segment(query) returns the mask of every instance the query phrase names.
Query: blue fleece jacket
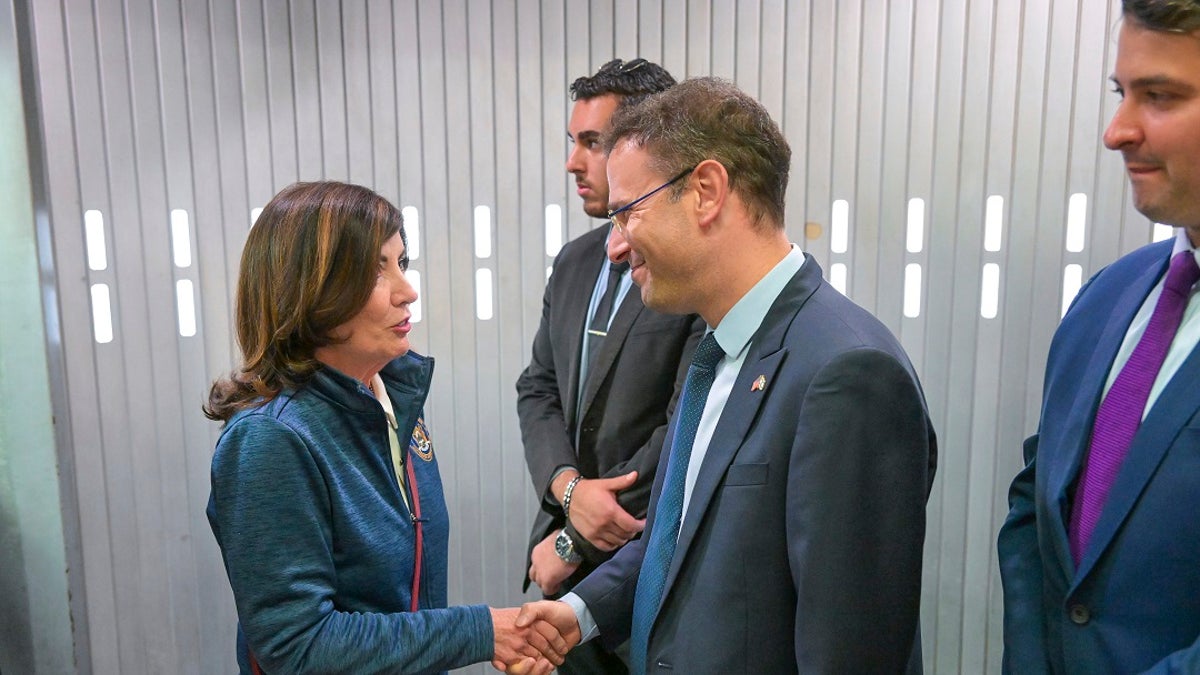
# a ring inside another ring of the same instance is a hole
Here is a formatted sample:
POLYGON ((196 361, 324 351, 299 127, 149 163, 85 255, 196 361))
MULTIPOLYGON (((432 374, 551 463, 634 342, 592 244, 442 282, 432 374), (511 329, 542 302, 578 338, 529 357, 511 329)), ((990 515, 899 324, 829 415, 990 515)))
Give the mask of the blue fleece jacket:
MULTIPOLYGON (((493 657, 492 621, 486 605, 447 607, 447 556, 449 523, 436 457, 409 449, 406 461, 413 462, 423 520, 424 551, 418 613, 409 612, 415 549, 415 530, 391 466, 386 417, 377 399, 359 382, 331 368, 323 368, 300 390, 284 392, 263 406, 236 414, 223 429, 212 462, 212 488, 207 514, 223 556, 239 614, 238 661, 242 673, 248 675, 247 644, 265 673, 422 673, 442 671, 493 657)), ((416 431, 433 370, 433 360, 410 353, 388 364, 380 373, 393 404, 402 443, 416 431)))

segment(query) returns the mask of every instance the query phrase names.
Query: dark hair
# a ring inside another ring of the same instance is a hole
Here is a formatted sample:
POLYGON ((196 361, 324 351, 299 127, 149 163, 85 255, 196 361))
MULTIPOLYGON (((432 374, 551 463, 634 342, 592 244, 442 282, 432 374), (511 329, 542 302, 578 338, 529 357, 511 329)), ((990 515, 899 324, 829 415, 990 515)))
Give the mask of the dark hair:
POLYGON ((1200 0, 1123 0, 1122 4, 1123 16, 1150 30, 1177 33, 1191 33, 1200 29, 1200 0))
MULTIPOLYGON (((617 109, 601 142, 606 153, 619 142, 627 139, 648 152, 651 166, 663 176, 675 175, 709 158, 720 162, 728 172, 731 190, 739 195, 747 205, 756 224, 765 219, 775 227, 784 228, 784 201, 790 166, 791 149, 781 132, 762 105, 727 81, 703 76, 687 80, 648 98, 639 105, 617 109)), ((677 199, 685 187, 681 182, 673 189, 672 196, 677 199)))
POLYGON ((622 97, 622 106, 633 105, 650 95, 662 91, 675 84, 676 80, 661 66, 642 58, 636 58, 627 62, 615 59, 603 65, 594 75, 579 77, 570 85, 571 100, 586 100, 610 94, 622 97))
POLYGON ((243 252, 236 293, 235 330, 244 361, 238 369, 213 383, 204 412, 210 419, 226 421, 240 410, 265 404, 286 388, 300 387, 318 368, 314 350, 335 342, 329 332, 357 315, 369 299, 378 273, 380 252, 385 242, 397 233, 404 235, 400 210, 368 188, 337 182, 296 183, 280 191, 263 209, 249 233, 243 252))

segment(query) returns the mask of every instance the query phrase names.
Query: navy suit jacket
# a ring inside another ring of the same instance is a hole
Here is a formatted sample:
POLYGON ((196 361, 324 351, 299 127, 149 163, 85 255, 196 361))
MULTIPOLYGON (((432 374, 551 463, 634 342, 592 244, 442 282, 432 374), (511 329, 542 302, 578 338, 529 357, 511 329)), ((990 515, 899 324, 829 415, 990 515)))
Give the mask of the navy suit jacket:
MULTIPOLYGON (((936 442, 920 386, 902 347, 879 321, 824 282, 817 262, 810 257, 777 298, 756 334, 718 423, 696 481, 649 644, 647 673, 920 672, 919 607, 926 503, 936 464, 936 442), (766 387, 753 386, 762 375, 766 387)), ((645 536, 628 545, 575 588, 599 625, 601 639, 611 645, 624 641, 630 633, 633 599, 644 551, 645 536)), ((655 527, 656 505, 666 471, 660 471, 653 489, 647 531, 655 527)))
POLYGON ((1077 570, 1068 548, 1068 524, 1074 489, 1086 454, 1095 415, 1112 364, 1133 317, 1168 265, 1173 241, 1149 245, 1122 258, 1095 275, 1080 292, 1054 336, 1049 353, 1039 431, 1024 443, 1026 465, 1010 488, 1010 513, 999 535, 998 548, 1005 603, 1005 671, 1016 673, 1067 673, 1200 672, 1200 446, 1200 350, 1193 351, 1167 385, 1136 434, 1077 570))

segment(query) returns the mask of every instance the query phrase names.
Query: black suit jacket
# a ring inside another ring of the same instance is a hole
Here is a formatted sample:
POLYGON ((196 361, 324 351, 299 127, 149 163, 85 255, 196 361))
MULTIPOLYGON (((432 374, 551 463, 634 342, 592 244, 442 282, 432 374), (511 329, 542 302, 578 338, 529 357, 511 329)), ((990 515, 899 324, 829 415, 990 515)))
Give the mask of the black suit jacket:
MULTIPOLYGON (((823 281, 816 261, 809 257, 776 300, 753 338, 696 479, 649 643, 646 673, 888 673, 921 671, 919 615, 926 502, 936 466, 936 441, 920 385, 901 346, 881 323, 823 281)), ((574 588, 597 622, 605 644, 617 645, 629 636, 634 595, 648 534, 643 534, 574 588)), ((662 475, 653 488, 646 533, 653 530, 662 475)))
MULTIPOLYGON (((529 551, 552 531, 565 525, 561 507, 548 492, 555 470, 562 465, 576 466, 585 478, 606 478, 638 470, 637 484, 618 495, 620 505, 637 518, 644 517, 669 414, 686 375, 692 352, 704 331, 704 322, 695 315, 682 316, 661 314, 643 306, 638 288, 632 286, 616 313, 587 380, 581 403, 577 407, 582 339, 589 301, 602 266, 607 264, 605 246, 607 227, 599 227, 569 242, 558 255, 544 294, 542 319, 533 344, 531 361, 517 381, 518 410, 528 469, 541 505, 531 532, 529 551)), ((569 533, 579 546, 585 562, 571 579, 578 579, 612 555, 594 548, 567 524, 569 533)))

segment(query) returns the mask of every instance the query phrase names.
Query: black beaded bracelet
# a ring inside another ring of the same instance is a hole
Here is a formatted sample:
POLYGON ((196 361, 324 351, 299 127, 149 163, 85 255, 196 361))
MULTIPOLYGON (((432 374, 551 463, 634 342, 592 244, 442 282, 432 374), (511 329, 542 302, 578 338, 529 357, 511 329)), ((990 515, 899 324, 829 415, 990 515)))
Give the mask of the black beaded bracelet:
POLYGON ((581 475, 577 475, 571 479, 565 488, 562 503, 565 517, 569 520, 569 509, 573 491, 582 477, 581 475))

